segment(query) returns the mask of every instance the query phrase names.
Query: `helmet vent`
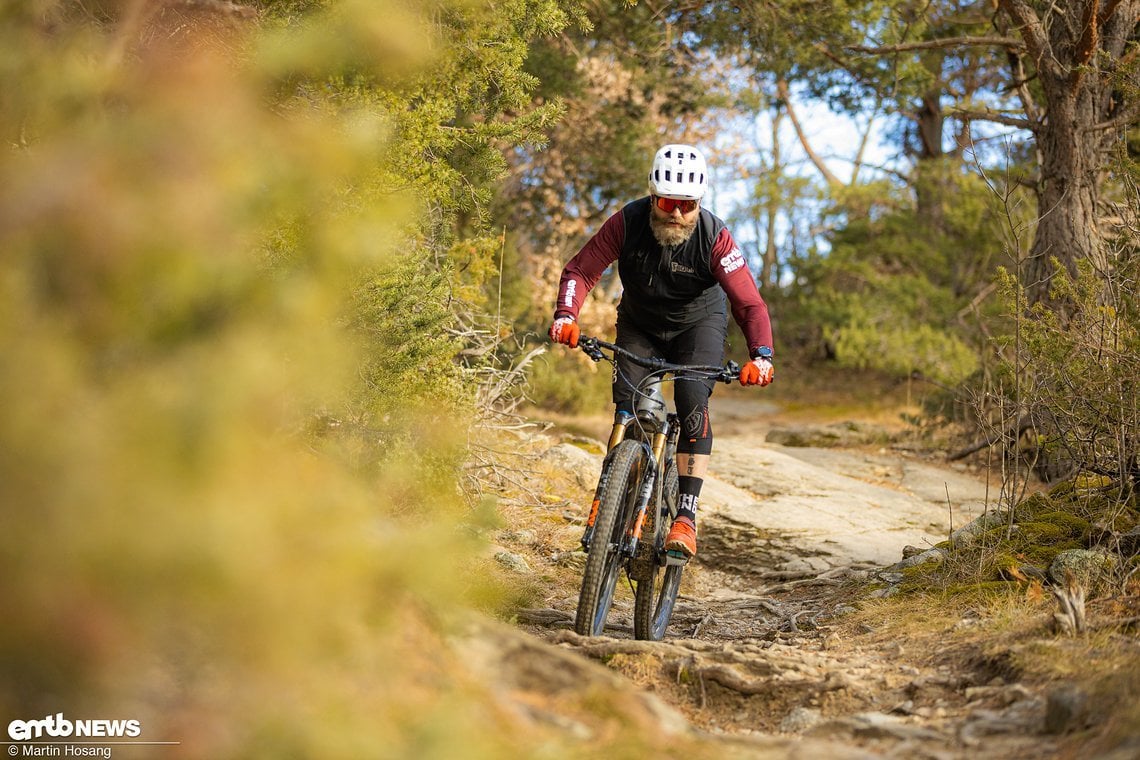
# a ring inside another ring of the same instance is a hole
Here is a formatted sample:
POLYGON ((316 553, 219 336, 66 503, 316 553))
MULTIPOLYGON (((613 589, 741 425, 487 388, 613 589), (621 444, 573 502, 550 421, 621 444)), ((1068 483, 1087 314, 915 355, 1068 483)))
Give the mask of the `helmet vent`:
POLYGON ((648 175, 651 194, 673 198, 690 199, 700 199, 705 193, 708 186, 708 177, 705 159, 699 150, 689 145, 673 144, 661 147, 655 157, 653 164, 648 175))

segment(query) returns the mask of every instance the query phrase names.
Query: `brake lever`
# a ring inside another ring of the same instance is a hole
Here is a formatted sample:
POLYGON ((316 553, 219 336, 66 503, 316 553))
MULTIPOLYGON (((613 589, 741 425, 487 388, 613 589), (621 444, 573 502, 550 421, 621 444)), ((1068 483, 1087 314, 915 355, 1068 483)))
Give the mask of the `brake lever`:
POLYGON ((581 337, 578 346, 589 357, 595 362, 600 362, 606 357, 598 344, 598 339, 591 337, 581 337))
POLYGON ((735 361, 729 360, 723 370, 722 369, 720 380, 726 384, 729 384, 739 377, 740 367, 735 361))

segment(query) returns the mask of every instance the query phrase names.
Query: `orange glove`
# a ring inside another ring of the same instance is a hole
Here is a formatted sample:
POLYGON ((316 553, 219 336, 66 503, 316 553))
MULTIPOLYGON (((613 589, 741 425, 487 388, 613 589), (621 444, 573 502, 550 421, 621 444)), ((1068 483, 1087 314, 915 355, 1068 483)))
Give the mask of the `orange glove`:
POLYGON ((739 376, 739 383, 744 386, 753 385, 765 386, 771 383, 774 377, 774 368, 771 361, 763 357, 757 357, 742 367, 739 376))
POLYGON ((580 328, 572 317, 560 317, 555 319, 549 330, 549 337, 554 342, 565 344, 572 348, 577 348, 580 335, 580 328))

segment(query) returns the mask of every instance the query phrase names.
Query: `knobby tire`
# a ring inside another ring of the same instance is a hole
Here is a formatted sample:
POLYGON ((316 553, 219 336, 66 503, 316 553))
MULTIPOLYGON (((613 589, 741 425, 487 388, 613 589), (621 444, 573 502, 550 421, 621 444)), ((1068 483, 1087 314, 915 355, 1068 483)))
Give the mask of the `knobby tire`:
MULTIPOLYGON (((661 640, 670 621, 679 592, 683 566, 673 565, 663 567, 654 563, 648 573, 637 582, 635 591, 634 632, 636 639, 657 641, 661 640)), ((679 486, 676 464, 670 460, 664 479, 662 497, 666 505, 665 514, 657 513, 655 525, 662 541, 676 515, 679 486)))
POLYGON ((599 499, 599 507, 582 582, 574 629, 581 635, 591 636, 602 633, 610 608, 623 561, 621 547, 628 528, 632 521, 643 471, 644 448, 636 441, 628 440, 620 443, 613 452, 608 479, 599 499))

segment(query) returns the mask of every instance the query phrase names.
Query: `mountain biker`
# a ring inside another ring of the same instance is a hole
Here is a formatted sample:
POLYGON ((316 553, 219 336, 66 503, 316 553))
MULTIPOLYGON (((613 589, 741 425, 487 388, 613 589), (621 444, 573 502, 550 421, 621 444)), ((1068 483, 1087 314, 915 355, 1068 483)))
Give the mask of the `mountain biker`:
MULTIPOLYGON (((740 384, 767 386, 774 377, 771 327, 768 311, 743 255, 724 222, 700 205, 708 186, 707 165, 701 152, 688 144, 666 144, 657 151, 648 177, 649 195, 631 202, 610 217, 563 269, 549 339, 576 348, 581 332, 576 320, 583 302, 609 265, 616 261, 623 291, 617 314, 616 344, 636 354, 661 358, 671 363, 715 365, 723 364, 727 325, 726 294, 733 316, 745 336, 751 360, 740 370, 740 384)), ((666 540, 666 549, 696 555, 696 521, 699 498, 711 454, 713 438, 708 403, 715 380, 676 380, 673 397, 682 426, 676 459, 679 476, 679 511, 666 540)), ((650 371, 618 356, 611 393, 616 407, 614 428, 627 422, 634 412, 633 388, 650 371)))

